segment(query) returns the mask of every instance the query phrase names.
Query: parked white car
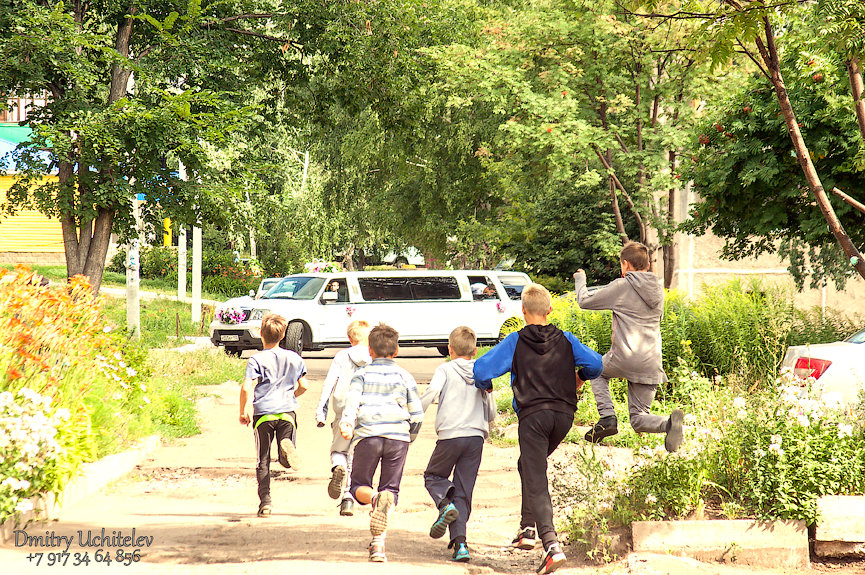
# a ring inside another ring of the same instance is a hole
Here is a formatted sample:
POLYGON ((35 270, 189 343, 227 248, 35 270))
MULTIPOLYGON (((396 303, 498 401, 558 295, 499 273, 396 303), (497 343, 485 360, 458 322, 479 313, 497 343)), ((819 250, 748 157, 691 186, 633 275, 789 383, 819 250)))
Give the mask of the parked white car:
POLYGON ((841 394, 842 402, 848 405, 858 403, 861 391, 865 386, 865 363, 862 356, 865 351, 865 328, 842 341, 823 344, 806 345, 789 347, 781 364, 781 368, 790 368, 800 378, 814 377, 823 394, 832 392, 841 394))
POLYGON ((287 276, 258 300, 231 300, 219 308, 210 327, 211 341, 216 345, 223 345, 227 353, 238 353, 245 349, 261 349, 260 329, 261 319, 268 310, 278 313, 290 321, 281 347, 298 351, 349 346, 346 331, 348 324, 355 319, 365 319, 373 325, 383 321, 400 333, 400 346, 436 347, 446 355, 448 335, 456 326, 467 325, 476 332, 479 345, 495 344, 513 326, 522 321, 520 296, 523 288, 531 282, 527 274, 497 270, 472 270, 442 271, 412 270, 408 271, 309 273, 287 276), (480 282, 491 287, 474 296, 471 286, 480 282))

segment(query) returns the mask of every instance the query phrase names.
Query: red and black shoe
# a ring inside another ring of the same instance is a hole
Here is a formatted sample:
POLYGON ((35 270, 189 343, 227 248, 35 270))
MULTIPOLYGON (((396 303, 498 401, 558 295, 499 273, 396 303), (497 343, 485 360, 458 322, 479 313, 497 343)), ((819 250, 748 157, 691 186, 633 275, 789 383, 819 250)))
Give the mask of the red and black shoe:
POLYGON ((540 575, 551 573, 555 571, 566 561, 566 557, 558 543, 552 543, 543 555, 542 560, 536 572, 540 575))

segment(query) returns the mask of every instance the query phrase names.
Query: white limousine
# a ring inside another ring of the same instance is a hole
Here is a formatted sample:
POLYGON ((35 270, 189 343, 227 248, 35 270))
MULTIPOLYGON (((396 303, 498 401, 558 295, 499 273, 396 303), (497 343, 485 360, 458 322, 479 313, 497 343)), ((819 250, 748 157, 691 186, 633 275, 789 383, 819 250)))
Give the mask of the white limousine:
POLYGON ((349 322, 358 319, 368 320, 372 326, 384 321, 400 333, 400 345, 435 347, 443 354, 447 353, 448 334, 457 326, 467 325, 476 332, 479 345, 494 344, 522 321, 520 297, 523 289, 532 280, 524 273, 496 270, 415 270, 411 271, 307 273, 287 276, 257 300, 243 299, 231 300, 220 306, 210 327, 211 342, 225 347, 226 354, 238 354, 245 349, 261 349, 260 329, 261 319, 266 312, 275 311, 290 321, 281 347, 299 352, 349 346, 346 331, 349 322))

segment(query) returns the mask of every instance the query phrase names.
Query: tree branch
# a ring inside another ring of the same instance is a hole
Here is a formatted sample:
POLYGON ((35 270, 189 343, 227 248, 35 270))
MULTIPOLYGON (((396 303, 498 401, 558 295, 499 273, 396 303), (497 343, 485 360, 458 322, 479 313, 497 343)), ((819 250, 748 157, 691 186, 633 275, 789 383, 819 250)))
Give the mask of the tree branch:
POLYGON ((752 60, 762 73, 767 79, 771 80, 771 76, 769 74, 762 65, 741 41, 737 37, 737 42, 742 49, 744 54, 745 54, 752 60))
POLYGON ((857 210, 864 214, 865 214, 865 205, 859 202, 853 198, 843 192, 836 187, 832 189, 833 194, 834 194, 840 198, 845 202, 857 210))
POLYGON ((247 13, 223 18, 216 20, 219 22, 229 22, 244 19, 261 19, 272 18, 278 16, 284 16, 287 14, 265 13, 247 13))

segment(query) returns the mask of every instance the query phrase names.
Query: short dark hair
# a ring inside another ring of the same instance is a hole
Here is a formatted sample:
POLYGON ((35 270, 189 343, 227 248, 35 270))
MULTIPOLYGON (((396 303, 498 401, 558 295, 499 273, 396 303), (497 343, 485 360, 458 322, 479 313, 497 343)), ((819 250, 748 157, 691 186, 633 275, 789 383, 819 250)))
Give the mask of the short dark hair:
POLYGON ((381 322, 370 331, 368 340, 369 346, 373 353, 379 357, 392 357, 397 353, 399 333, 393 328, 381 322))
POLYGON ((649 263, 648 248, 643 244, 638 242, 628 241, 623 247, 620 253, 620 259, 624 262, 628 262, 633 266, 636 271, 647 271, 649 268, 649 263))

